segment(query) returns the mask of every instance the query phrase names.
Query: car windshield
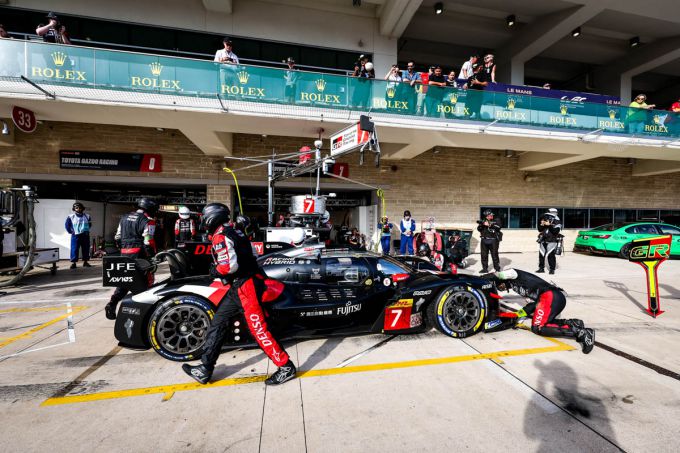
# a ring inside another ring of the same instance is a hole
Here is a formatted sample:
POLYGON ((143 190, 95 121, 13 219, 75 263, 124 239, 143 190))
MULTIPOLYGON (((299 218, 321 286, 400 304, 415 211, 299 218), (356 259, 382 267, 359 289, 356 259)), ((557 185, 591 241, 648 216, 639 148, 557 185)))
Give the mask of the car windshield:
POLYGON ((383 257, 378 259, 377 266, 377 270, 386 276, 390 276, 395 274, 404 273, 411 273, 414 271, 407 266, 391 258, 387 257, 383 257))

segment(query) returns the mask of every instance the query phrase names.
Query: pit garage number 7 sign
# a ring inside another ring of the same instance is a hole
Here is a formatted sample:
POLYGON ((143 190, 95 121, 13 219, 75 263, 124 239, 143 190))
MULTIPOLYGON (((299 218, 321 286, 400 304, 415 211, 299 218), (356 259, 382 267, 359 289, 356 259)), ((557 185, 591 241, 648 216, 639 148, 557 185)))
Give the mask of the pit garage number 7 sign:
POLYGON ((315 200, 312 198, 305 198, 303 201, 303 212, 307 214, 311 214, 315 212, 315 200))

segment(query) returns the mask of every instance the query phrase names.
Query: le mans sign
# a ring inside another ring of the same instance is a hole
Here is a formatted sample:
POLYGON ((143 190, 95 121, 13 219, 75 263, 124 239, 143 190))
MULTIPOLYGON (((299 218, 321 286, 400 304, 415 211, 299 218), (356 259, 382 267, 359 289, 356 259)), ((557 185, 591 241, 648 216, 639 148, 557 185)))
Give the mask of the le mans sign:
POLYGON ((81 151, 63 150, 60 153, 60 169, 67 169, 101 170, 112 171, 147 172, 162 172, 162 156, 157 154, 122 153, 81 151))

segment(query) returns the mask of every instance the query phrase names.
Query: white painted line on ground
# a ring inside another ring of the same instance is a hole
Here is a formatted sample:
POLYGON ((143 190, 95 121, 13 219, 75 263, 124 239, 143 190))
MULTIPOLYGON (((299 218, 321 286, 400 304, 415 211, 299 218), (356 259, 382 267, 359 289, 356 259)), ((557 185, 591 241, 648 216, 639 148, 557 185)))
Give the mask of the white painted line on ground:
POLYGON ((25 354, 32 352, 35 352, 60 346, 71 344, 71 343, 72 342, 68 341, 67 342, 63 342, 58 344, 52 345, 47 346, 34 349, 31 349, 3 356, 0 356, 0 360, 2 360, 13 357, 25 354))
POLYGON ((25 289, 38 289, 49 288, 55 286, 61 286, 65 284, 72 284, 88 282, 94 282, 101 281, 103 277, 99 276, 98 277, 90 278, 75 280, 66 280, 58 282, 42 284, 27 285, 20 288, 25 289))
POLYGON ((73 321, 73 318, 72 307, 71 303, 67 303, 67 312, 69 315, 67 319, 67 327, 68 337, 69 343, 72 343, 76 341, 75 332, 73 321))
MULTIPOLYGON (((21 304, 19 305, 28 304, 34 304, 38 303, 47 304, 64 304, 64 299, 55 300, 47 299, 42 299, 38 300, 29 300, 21 301, 23 300, 5 301, 1 301, 0 305, 4 305, 21 304)), ((88 301, 107 300, 110 296, 99 296, 101 297, 83 298, 68 298, 69 302, 84 301, 88 301)))

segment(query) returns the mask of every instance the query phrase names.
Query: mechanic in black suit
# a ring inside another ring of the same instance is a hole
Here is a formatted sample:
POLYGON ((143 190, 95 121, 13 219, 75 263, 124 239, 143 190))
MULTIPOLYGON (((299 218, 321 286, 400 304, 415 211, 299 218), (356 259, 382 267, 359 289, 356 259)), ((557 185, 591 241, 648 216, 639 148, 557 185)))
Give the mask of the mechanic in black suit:
POLYGON ((484 219, 477 221, 478 225, 477 229, 480 233, 481 256, 482 268, 482 273, 488 273, 488 255, 491 253, 494 268, 497 272, 501 270, 498 252, 499 248, 499 244, 502 239, 501 225, 494 219, 494 213, 488 209, 483 212, 484 219))

